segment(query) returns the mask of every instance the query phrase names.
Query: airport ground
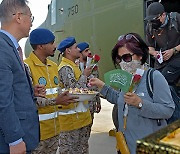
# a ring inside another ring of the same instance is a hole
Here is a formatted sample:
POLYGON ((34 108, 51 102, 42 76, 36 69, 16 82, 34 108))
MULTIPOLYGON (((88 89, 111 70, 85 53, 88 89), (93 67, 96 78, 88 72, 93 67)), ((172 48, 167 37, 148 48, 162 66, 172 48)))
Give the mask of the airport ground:
POLYGON ((116 141, 115 137, 109 136, 109 130, 113 129, 114 127, 114 125, 112 119, 112 111, 113 105, 104 99, 101 99, 101 103, 102 107, 101 111, 99 114, 95 114, 94 123, 92 129, 91 136, 89 142, 89 148, 90 154, 116 154, 116 141))

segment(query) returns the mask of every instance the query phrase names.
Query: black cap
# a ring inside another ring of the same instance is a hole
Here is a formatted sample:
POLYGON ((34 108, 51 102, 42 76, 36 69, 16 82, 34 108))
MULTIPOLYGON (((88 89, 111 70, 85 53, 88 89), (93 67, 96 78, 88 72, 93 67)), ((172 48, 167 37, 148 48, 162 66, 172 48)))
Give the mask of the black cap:
POLYGON ((148 6, 146 14, 147 15, 145 19, 143 20, 151 20, 156 17, 165 12, 164 10, 164 6, 160 3, 159 2, 156 2, 152 3, 148 6))

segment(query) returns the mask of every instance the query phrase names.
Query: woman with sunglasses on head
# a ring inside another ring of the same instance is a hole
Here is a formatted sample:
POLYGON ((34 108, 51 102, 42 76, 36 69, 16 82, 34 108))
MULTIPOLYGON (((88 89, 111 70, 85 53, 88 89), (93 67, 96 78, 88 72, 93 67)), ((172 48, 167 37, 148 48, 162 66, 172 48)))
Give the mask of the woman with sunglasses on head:
POLYGON ((123 132, 129 149, 131 154, 136 153, 136 141, 156 131, 161 128, 167 126, 166 119, 170 118, 173 113, 174 109, 174 103, 172 99, 168 85, 165 79, 159 71, 153 71, 153 87, 154 85, 153 94, 153 98, 150 97, 147 90, 146 82, 147 68, 145 68, 145 63, 147 59, 148 55, 148 47, 138 34, 134 33, 128 33, 128 34, 120 36, 117 43, 114 47, 112 51, 112 59, 115 66, 120 64, 121 69, 133 74, 134 75, 137 69, 143 69, 144 73, 139 83, 135 89, 133 89, 133 92, 128 92, 126 93, 115 90, 112 87, 108 86, 102 81, 96 78, 90 80, 90 84, 98 86, 101 90, 100 92, 109 102, 113 104, 117 104, 118 108, 118 113, 119 131, 123 132), (128 112, 126 124, 126 128, 124 128, 124 119, 125 103, 128 107, 128 112), (160 119, 161 124, 159 127, 156 120, 160 119))

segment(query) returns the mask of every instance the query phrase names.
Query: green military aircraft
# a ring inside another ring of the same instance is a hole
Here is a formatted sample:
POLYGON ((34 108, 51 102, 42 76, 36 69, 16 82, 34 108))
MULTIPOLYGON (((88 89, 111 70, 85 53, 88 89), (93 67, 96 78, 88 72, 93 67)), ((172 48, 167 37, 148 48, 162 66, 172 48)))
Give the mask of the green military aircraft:
MULTIPOLYGON (((67 36, 74 36, 78 42, 86 41, 89 42, 91 51, 96 54, 100 55, 101 59, 99 65, 100 78, 103 79, 104 73, 115 68, 114 67, 111 58, 111 51, 117 40, 120 35, 130 32, 135 32, 139 34, 144 38, 144 32, 145 26, 144 19, 146 15, 146 9, 149 4, 158 0, 52 0, 50 5, 48 7, 48 13, 47 18, 43 24, 39 27, 47 28, 51 30, 55 35, 57 44, 67 36)), ((162 0, 161 2, 165 7, 168 12, 173 11, 179 11, 179 0, 162 0)), ((32 50, 29 43, 29 40, 27 40, 25 48, 25 56, 27 57, 32 50)), ((57 61, 59 52, 57 51, 53 60, 58 63, 60 63, 57 61)))
MULTIPOLYGON (((115 68, 114 67, 111 58, 111 51, 117 40, 120 35, 131 32, 135 32, 139 34, 144 38, 145 30, 146 23, 144 23, 144 19, 146 15, 146 9, 149 4, 159 0, 52 0, 48 8, 48 13, 47 18, 43 24, 39 27, 47 28, 51 30, 55 34, 56 38, 56 44, 57 44, 66 37, 70 36, 74 36, 78 42, 86 41, 89 42, 91 51, 101 56, 101 59, 99 63, 99 69, 100 77, 102 80, 105 73, 115 68)), ((180 12, 180 0, 161 0, 161 3, 164 5, 166 12, 180 12)), ((116 104, 113 109, 112 115, 114 124, 116 128, 118 128, 117 109, 116 104)), ((27 57, 32 50, 29 43, 29 40, 27 40, 25 48, 25 56, 27 57)), ((57 51, 55 55, 52 60, 59 64, 58 59, 59 52, 57 51)))

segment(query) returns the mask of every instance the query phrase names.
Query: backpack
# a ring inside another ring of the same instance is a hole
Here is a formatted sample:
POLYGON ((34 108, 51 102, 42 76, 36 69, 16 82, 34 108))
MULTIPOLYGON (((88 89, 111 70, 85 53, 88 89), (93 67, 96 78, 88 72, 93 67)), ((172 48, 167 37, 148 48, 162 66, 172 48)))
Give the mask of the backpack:
POLYGON ((170 22, 169 29, 171 30, 172 27, 174 27, 178 34, 179 32, 179 28, 178 30, 179 26, 178 28, 177 17, 177 12, 172 12, 168 14, 170 22))
MULTIPOLYGON (((180 98, 177 94, 175 90, 172 86, 169 86, 170 88, 171 93, 173 100, 175 104, 175 110, 172 116, 172 117, 167 120, 168 123, 171 123, 176 120, 180 119, 180 98)), ((154 69, 150 69, 147 71, 146 82, 147 90, 150 97, 153 98, 153 72, 156 70, 154 69)), ((157 121, 157 125, 159 126, 161 125, 160 120, 159 118, 157 121)))

